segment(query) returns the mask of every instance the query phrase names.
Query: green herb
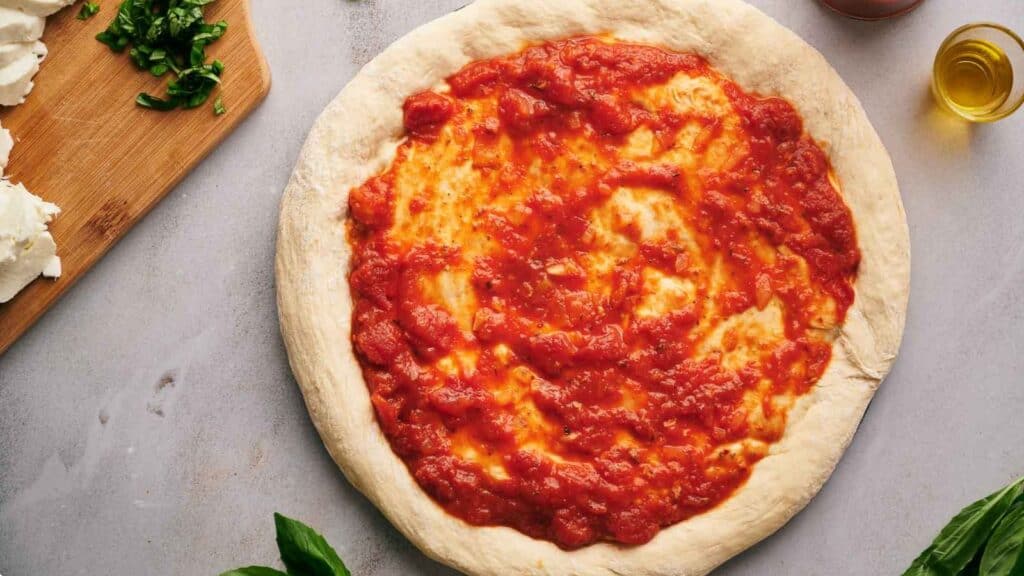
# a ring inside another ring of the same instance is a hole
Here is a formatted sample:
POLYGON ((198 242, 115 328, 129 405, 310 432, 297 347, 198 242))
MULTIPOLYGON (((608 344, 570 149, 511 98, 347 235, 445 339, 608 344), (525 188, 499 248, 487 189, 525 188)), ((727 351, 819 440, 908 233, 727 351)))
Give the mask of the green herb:
POLYGON ((991 536, 983 554, 980 565, 980 573, 989 576, 1015 576, 1024 574, 1024 501, 1018 501, 1002 519, 991 536))
POLYGON ((219 116, 225 114, 227 110, 226 109, 220 96, 214 101, 214 107, 213 107, 215 115, 219 116))
POLYGON ((228 25, 223 20, 209 25, 204 19, 204 9, 215 0, 124 0, 119 6, 116 16, 105 31, 95 37, 116 52, 123 52, 127 47, 129 56, 136 66, 158 77, 172 72, 176 78, 168 83, 166 95, 162 98, 144 93, 138 95, 135 102, 140 106, 156 110, 171 110, 179 107, 194 108, 206 102, 223 75, 224 65, 219 59, 207 64, 205 48, 223 36, 228 25))
POLYGON ((83 3, 79 12, 77 19, 84 21, 96 15, 100 10, 100 6, 94 2, 88 1, 83 3))
POLYGON ((986 576, 1017 576, 1017 572, 987 572, 985 566, 1003 565, 1007 562, 1014 563, 1020 561, 1022 541, 1024 537, 1024 519, 1020 518, 1018 503, 1024 503, 1024 477, 1001 490, 967 506, 942 529, 931 545, 916 558, 902 576, 949 576, 981 573, 986 576), (987 565, 985 556, 990 556, 987 565))
POLYGON ((273 568, 254 566, 223 572, 221 576, 352 576, 335 551, 322 536, 308 526, 300 522, 275 513, 276 538, 282 561, 287 569, 287 574, 273 568))
POLYGON ((224 573, 219 576, 288 576, 287 574, 278 570, 272 568, 257 566, 251 566, 249 567, 241 568, 224 573))
POLYGON ((314 576, 350 576, 349 572, 335 551, 320 534, 304 524, 275 513, 275 524, 277 532, 277 541, 282 560, 290 573, 314 576))

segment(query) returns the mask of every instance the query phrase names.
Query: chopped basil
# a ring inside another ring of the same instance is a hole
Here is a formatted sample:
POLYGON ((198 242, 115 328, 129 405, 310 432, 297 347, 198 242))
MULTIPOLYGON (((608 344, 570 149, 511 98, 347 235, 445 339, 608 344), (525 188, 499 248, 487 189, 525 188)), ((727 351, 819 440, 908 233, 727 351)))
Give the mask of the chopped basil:
MULTIPOLYGON (((276 538, 282 561, 286 567, 288 575, 317 576, 351 576, 349 571, 335 551, 322 536, 308 526, 300 522, 275 513, 276 538)), ((284 575, 284 573, 272 568, 256 566, 251 566, 222 573, 220 576, 273 576, 284 575)))
POLYGON ((219 116, 225 114, 227 110, 226 109, 220 96, 214 101, 214 107, 213 107, 215 115, 219 116))
POLYGON ((88 1, 83 3, 79 12, 77 19, 84 21, 96 15, 100 11, 100 7, 96 2, 88 1))
POLYGON ((169 100, 164 100, 145 93, 141 93, 136 97, 136 102, 139 106, 156 110, 163 111, 173 110, 177 107, 177 103, 169 100))
MULTIPOLYGON (((136 98, 136 103, 142 107, 164 111, 179 108, 195 108, 205 103, 218 85, 224 70, 224 64, 217 59, 207 64, 205 48, 223 36, 228 26, 226 22, 207 23, 204 18, 204 7, 215 0, 124 0, 119 6, 117 14, 105 31, 95 37, 116 52, 123 52, 127 47, 129 56, 137 67, 159 77, 172 72, 176 77, 168 83, 166 95, 162 98, 143 93, 136 98)), ((81 9, 86 12, 87 4, 81 9)))

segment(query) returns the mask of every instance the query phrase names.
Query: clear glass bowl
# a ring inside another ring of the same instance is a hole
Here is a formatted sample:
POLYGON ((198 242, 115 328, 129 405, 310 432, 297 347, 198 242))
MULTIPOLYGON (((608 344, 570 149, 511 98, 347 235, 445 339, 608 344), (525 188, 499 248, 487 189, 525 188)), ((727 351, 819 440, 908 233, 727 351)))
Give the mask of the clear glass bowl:
POLYGON ((998 24, 983 22, 965 25, 953 31, 945 40, 937 52, 933 72, 933 93, 940 104, 954 113, 972 122, 993 122, 1009 116, 1024 104, 1024 40, 1010 29, 998 24), (972 109, 958 105, 939 84, 939 79, 943 73, 941 66, 950 64, 944 55, 957 44, 969 40, 980 41, 995 45, 1003 52, 1011 70, 1012 83, 1006 96, 996 105, 979 109, 972 109))

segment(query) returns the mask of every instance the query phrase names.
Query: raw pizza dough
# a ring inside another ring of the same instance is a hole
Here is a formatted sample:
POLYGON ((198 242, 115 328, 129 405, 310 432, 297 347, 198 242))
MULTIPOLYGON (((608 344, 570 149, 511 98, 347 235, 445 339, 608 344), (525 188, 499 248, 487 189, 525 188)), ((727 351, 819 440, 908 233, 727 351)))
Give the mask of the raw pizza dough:
POLYGON ((396 42, 366 66, 325 110, 310 134, 282 202, 276 262, 280 319, 290 360, 312 418, 329 452, 353 485, 371 499, 398 529, 430 557, 473 575, 701 575, 777 530, 814 496, 831 473, 855 431, 873 393, 897 356, 909 290, 909 242, 907 224, 890 158, 854 95, 817 51, 763 13, 738 0, 482 0, 424 26, 396 42), (619 39, 700 54, 748 92, 783 96, 801 112, 806 130, 830 157, 843 197, 856 221, 862 259, 856 284, 856 299, 834 344, 832 361, 821 380, 791 408, 784 436, 756 466, 749 480, 731 497, 712 510, 666 528, 647 544, 629 548, 603 542, 569 552, 506 527, 474 527, 450 515, 421 490, 380 431, 351 341, 351 300, 347 278, 350 251, 343 222, 349 190, 386 168, 403 136, 402 102, 413 93, 442 86, 445 78, 471 61, 514 53, 527 43, 605 32, 619 39))

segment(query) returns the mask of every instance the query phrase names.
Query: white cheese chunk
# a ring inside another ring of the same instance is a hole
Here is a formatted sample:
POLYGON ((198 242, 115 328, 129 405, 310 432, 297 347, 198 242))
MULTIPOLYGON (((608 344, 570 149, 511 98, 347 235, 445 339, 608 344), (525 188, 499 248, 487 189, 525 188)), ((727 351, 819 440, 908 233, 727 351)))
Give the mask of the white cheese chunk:
POLYGON ((21 184, 12 184, 6 180, 0 180, 0 304, 9 301, 21 290, 41 274, 51 277, 59 277, 61 270, 60 260, 56 255, 56 246, 47 225, 60 211, 58 207, 32 194, 21 184))
POLYGON ((30 42, 39 39, 42 35, 45 25, 45 18, 26 13, 16 9, 0 5, 0 44, 15 42, 30 42))
POLYGON ((0 105, 11 106, 24 102, 25 98, 34 86, 32 79, 39 70, 40 62, 45 53, 45 48, 43 54, 33 51, 23 55, 0 70, 0 105))
POLYGON ((8 164, 10 153, 13 148, 14 142, 9 131, 0 124, 0 175, 1 177, 8 164))
POLYGON ((75 2, 75 0, 0 0, 0 6, 19 10, 31 15, 43 17, 48 16, 75 2))
POLYGON ((0 45, 0 69, 16 61, 25 55, 30 53, 34 53, 41 58, 47 54, 47 50, 44 44, 39 41, 32 41, 28 42, 23 42, 11 43, 0 45))

